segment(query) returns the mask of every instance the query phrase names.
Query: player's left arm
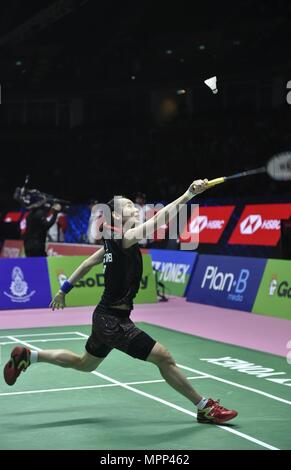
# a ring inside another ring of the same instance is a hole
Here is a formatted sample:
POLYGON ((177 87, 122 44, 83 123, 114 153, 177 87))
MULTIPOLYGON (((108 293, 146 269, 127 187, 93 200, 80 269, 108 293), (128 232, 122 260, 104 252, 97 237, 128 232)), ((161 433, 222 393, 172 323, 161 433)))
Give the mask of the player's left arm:
POLYGON ((52 310, 65 307, 65 296, 83 276, 89 272, 93 266, 100 264, 103 260, 104 254, 104 248, 101 248, 81 263, 79 266, 71 275, 65 282, 54 297, 50 304, 52 310))

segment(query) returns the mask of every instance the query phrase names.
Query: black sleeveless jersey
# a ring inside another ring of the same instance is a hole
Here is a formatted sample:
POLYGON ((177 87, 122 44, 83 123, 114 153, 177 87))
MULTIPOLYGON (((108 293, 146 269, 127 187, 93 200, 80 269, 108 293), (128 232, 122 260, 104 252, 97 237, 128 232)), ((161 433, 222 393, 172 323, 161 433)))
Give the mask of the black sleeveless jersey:
POLYGON ((138 243, 127 249, 122 248, 122 239, 111 238, 104 240, 104 249, 105 251, 103 261, 104 268, 105 288, 101 299, 100 304, 107 307, 112 307, 124 304, 128 305, 131 310, 133 307, 133 300, 139 290, 143 267, 142 262, 142 257, 138 243))

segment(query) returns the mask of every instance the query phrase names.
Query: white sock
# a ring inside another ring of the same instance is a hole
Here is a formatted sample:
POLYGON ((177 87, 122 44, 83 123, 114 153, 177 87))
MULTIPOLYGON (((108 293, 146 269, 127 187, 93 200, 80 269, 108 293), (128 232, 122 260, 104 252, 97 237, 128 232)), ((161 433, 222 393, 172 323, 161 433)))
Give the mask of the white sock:
POLYGON ((37 362, 38 360, 38 351, 31 351, 30 356, 30 363, 32 364, 37 362))
POLYGON ((199 403, 196 404, 198 405, 196 405, 198 409, 198 410, 202 410, 205 406, 208 401, 208 398, 204 398, 204 396, 199 403))

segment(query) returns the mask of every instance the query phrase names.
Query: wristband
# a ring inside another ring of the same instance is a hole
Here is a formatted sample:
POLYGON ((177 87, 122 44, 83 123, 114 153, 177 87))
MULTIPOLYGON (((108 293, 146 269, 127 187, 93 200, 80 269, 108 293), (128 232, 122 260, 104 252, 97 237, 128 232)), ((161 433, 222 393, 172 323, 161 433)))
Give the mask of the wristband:
POLYGON ((66 280, 62 285, 60 288, 61 291, 66 294, 74 287, 70 282, 66 280))

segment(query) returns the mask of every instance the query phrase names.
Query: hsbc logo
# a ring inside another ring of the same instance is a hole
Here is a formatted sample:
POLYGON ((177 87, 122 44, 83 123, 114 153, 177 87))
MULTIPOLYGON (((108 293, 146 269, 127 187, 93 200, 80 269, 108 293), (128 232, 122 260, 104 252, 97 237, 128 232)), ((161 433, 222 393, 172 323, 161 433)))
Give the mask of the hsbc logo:
POLYGON ((191 233, 199 233, 206 228, 208 221, 208 217, 206 216, 197 216, 197 217, 193 219, 191 223, 189 228, 191 233))
POLYGON ((208 243, 213 244, 218 243, 229 220, 236 206, 210 206, 200 207, 199 210, 194 206, 191 210, 191 217, 185 225, 181 235, 180 236, 180 240, 188 244, 191 236, 192 236, 191 240, 199 241, 199 243, 208 243))
POLYGON ((240 232, 243 234, 251 234, 257 231, 262 225, 262 219, 260 215, 248 215, 240 224, 240 232))
POLYGON ((246 235, 250 235, 254 233, 258 230, 260 229, 271 230, 280 230, 280 220, 278 219, 267 219, 263 220, 260 214, 251 214, 253 215, 248 215, 240 224, 240 233, 246 235))
POLYGON ((289 218, 291 214, 291 204, 287 204, 266 204, 246 205, 244 210, 228 242, 230 244, 245 244, 267 246, 276 246, 280 239, 281 220, 284 220, 289 218))
POLYGON ((206 215, 202 215, 194 218, 190 224, 189 229, 191 234, 192 233, 200 233, 205 229, 216 230, 220 230, 222 229, 225 222, 223 219, 219 220, 220 219, 216 220, 215 219, 209 220, 207 216, 206 215))

